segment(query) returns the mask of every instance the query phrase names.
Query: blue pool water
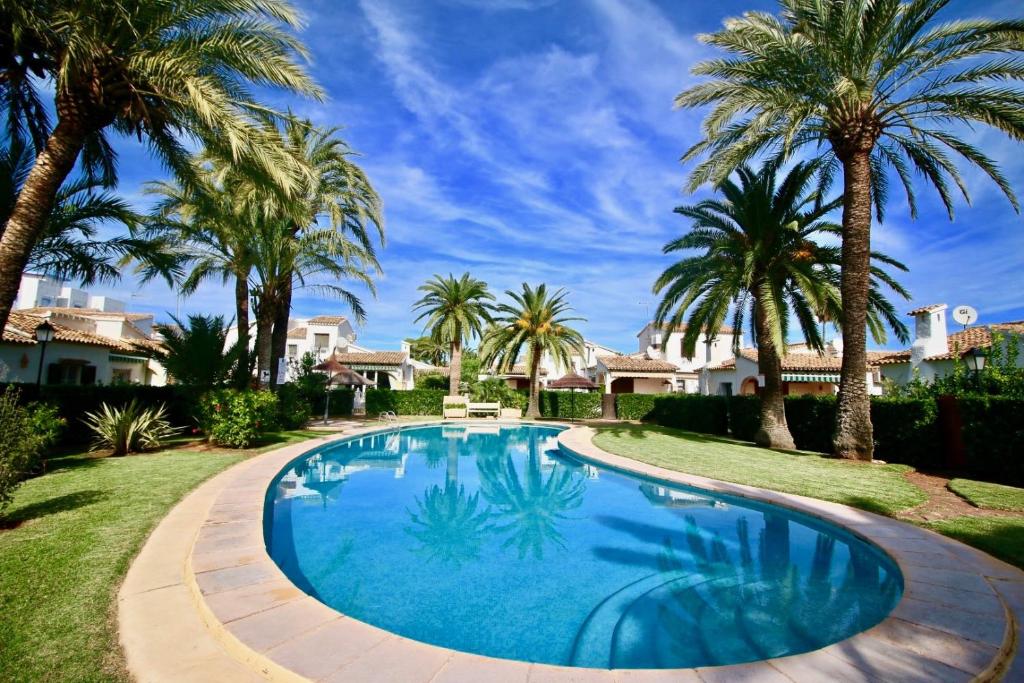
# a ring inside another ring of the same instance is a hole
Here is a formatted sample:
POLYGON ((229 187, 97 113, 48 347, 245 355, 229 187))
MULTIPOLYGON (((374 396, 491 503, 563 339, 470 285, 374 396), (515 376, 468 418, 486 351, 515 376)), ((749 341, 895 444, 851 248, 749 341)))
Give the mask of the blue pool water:
POLYGON ((887 615, 902 595, 902 579, 896 566, 879 550, 836 527, 776 507, 642 479, 587 464, 558 451, 556 427, 442 426, 395 430, 333 445, 300 457, 278 476, 268 493, 267 544, 272 557, 298 586, 344 614, 410 638, 473 653, 544 663, 607 668, 668 668, 737 663, 813 650, 873 626, 887 615))

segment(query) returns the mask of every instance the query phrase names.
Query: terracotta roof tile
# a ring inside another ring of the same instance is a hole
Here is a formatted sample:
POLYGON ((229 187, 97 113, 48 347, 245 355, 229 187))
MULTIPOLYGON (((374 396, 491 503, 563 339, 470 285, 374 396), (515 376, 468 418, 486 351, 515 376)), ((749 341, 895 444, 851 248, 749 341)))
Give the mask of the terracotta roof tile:
POLYGON ((337 353, 333 356, 340 362, 346 365, 401 365, 408 357, 408 353, 403 351, 377 351, 373 352, 365 352, 337 353))
POLYGON ((307 335, 307 327, 297 327, 292 329, 287 332, 287 339, 306 339, 307 335))
POLYGON ((326 326, 335 326, 339 325, 348 319, 344 316, 328 316, 317 316, 312 318, 307 321, 307 324, 311 325, 326 326))
POLYGON ((930 312, 944 308, 948 306, 945 304, 933 304, 916 308, 912 310, 907 313, 908 316, 914 316, 923 313, 930 312))
POLYGON ((675 365, 667 361, 629 356, 599 356, 598 360, 610 371, 656 373, 674 373, 679 371, 675 365))
MULTIPOLYGON (((822 371, 837 372, 841 370, 842 360, 842 355, 828 355, 803 352, 805 353, 789 353, 782 357, 782 370, 789 372, 818 372, 822 371)), ((867 351, 867 366, 878 365, 884 359, 892 355, 892 351, 867 351)), ((748 360, 757 363, 759 358, 757 349, 740 349, 740 355, 748 360)), ((735 366, 735 361, 731 359, 709 369, 713 370, 732 370, 735 366)))
MULTIPOLYGON (((132 343, 70 328, 50 320, 51 325, 55 328, 54 341, 100 346, 123 352, 140 352, 140 346, 149 347, 153 342, 140 340, 139 347, 132 343)), ((40 316, 27 314, 22 311, 12 311, 2 337, 3 342, 15 343, 34 344, 38 343, 35 338, 35 329, 43 322, 44 318, 40 316)))
MULTIPOLYGON (((734 334, 734 329, 730 326, 724 325, 718 329, 720 334, 734 334)), ((675 327, 672 331, 679 332, 685 332, 689 328, 687 324, 683 323, 675 327)), ((648 325, 657 327, 652 320, 648 325)), ((668 326, 664 326, 660 329, 664 330, 668 329, 668 326)), ((643 330, 637 334, 638 338, 642 334, 643 330)))
POLYGON ((61 307, 35 307, 26 309, 19 309, 20 313, 37 316, 52 313, 56 315, 73 316, 96 319, 123 319, 132 322, 153 318, 153 314, 124 312, 101 311, 97 309, 87 308, 61 307))
MULTIPOLYGON (((992 331, 1007 334, 1024 335, 1024 321, 1013 321, 985 326, 972 327, 947 335, 947 352, 926 357, 924 360, 929 361, 952 360, 957 352, 962 355, 976 348, 989 348, 992 344, 992 331)), ((911 352, 907 349, 898 352, 894 352, 879 360, 877 364, 894 364, 910 362, 911 352)))

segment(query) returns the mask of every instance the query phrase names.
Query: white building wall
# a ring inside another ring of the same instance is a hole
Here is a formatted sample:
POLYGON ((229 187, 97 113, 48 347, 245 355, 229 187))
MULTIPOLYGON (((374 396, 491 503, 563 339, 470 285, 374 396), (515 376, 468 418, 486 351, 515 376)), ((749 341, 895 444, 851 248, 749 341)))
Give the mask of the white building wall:
POLYGON ((666 333, 648 323, 638 336, 638 350, 651 358, 666 360, 676 365, 682 372, 695 372, 704 367, 718 365, 732 357, 733 334, 720 333, 713 341, 709 342, 705 334, 701 333, 696 344, 693 357, 688 357, 683 354, 682 344, 684 336, 683 332, 675 331, 669 332, 667 343, 663 350, 662 342, 666 333))
MULTIPOLYGON (((59 342, 51 342, 46 345, 42 381, 46 384, 47 368, 51 363, 58 363, 62 360, 85 361, 89 364, 96 366, 96 383, 111 384, 111 367, 108 348, 59 342)), ((37 379, 41 345, 7 344, 0 345, 0 361, 6 371, 7 378, 3 381, 13 382, 35 383, 37 379)))

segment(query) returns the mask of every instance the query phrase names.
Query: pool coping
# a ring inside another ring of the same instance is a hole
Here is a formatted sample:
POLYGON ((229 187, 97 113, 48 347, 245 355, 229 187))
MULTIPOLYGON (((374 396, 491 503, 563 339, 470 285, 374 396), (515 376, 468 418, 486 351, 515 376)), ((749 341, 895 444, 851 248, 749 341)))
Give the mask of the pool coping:
POLYGON ((315 438, 252 457, 209 480, 178 504, 154 531, 130 569, 118 597, 121 638, 130 672, 139 680, 153 680, 408 681, 412 683, 454 683, 460 681, 615 681, 822 680, 998 680, 1004 675, 1024 672, 1023 658, 1017 655, 1017 625, 1024 616, 1024 572, 937 533, 839 504, 683 474, 608 453, 592 444, 593 429, 554 422, 435 419, 368 427, 315 438), (283 574, 267 553, 262 534, 266 487, 288 463, 316 446, 377 433, 435 424, 493 425, 502 423, 570 427, 558 435, 560 446, 575 457, 634 474, 778 505, 836 524, 878 546, 895 560, 904 576, 904 595, 894 611, 876 627, 814 652, 744 664, 673 670, 587 669, 491 658, 418 642, 353 619, 306 595, 283 574))

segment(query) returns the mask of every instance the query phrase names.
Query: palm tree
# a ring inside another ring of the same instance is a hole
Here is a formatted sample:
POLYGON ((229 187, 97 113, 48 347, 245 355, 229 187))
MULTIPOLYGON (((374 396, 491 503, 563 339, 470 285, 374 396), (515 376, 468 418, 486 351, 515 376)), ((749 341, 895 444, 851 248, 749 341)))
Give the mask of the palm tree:
MULTIPOLYGON (((173 251, 165 240, 151 240, 137 234, 139 223, 138 216, 124 200, 107 191, 97 179, 84 176, 66 181, 58 191, 43 228, 42 237, 34 245, 27 264, 28 269, 46 273, 63 280, 76 280, 87 286, 98 282, 114 283, 120 279, 123 265, 135 261, 147 278, 160 274, 169 281, 178 270, 173 251), (100 227, 119 225, 127 230, 127 235, 98 239, 97 232, 100 227)), ((19 193, 32 168, 33 156, 30 148, 20 139, 13 138, 0 148, 0 236, 13 210, 19 193)))
POLYGON ((298 61, 306 56, 304 47, 288 31, 301 25, 298 14, 287 0, 162 0, 158 1, 54 0, 47 2, 0 1, 0 100, 4 101, 8 135, 31 141, 37 155, 0 238, 0 330, 4 327, 32 249, 44 234, 46 221, 59 190, 80 157, 87 171, 101 174, 112 184, 115 174, 115 157, 107 138, 108 130, 145 139, 153 153, 178 174, 186 177, 191 168, 183 137, 202 141, 210 152, 224 160, 247 161, 291 191, 298 171, 277 136, 268 134, 264 121, 275 114, 253 97, 254 86, 269 86, 316 97, 321 93, 298 61), (53 126, 39 90, 53 87, 56 122, 53 126))
POLYGON ((448 345, 450 362, 449 385, 449 396, 459 395, 463 346, 470 338, 482 336, 484 324, 490 323, 494 297, 487 289, 486 283, 473 277, 467 272, 457 279, 451 274, 446 278, 436 275, 417 289, 425 293, 423 297, 413 304, 413 309, 423 311, 414 321, 418 323, 425 320, 425 331, 435 342, 448 345))
POLYGON ((181 279, 178 286, 181 295, 187 296, 195 292, 204 281, 211 279, 234 283, 235 317, 238 333, 239 362, 235 367, 235 386, 245 388, 251 383, 252 365, 249 353, 250 341, 250 295, 249 280, 253 265, 248 216, 245 212, 244 196, 248 190, 219 163, 205 164, 196 159, 191 182, 154 182, 147 185, 146 192, 161 197, 146 219, 147 233, 151 239, 169 240, 176 244, 180 260, 190 268, 188 275, 181 279))
POLYGON ((406 339, 410 347, 410 355, 416 360, 436 366, 443 366, 447 361, 450 345, 438 341, 428 335, 419 337, 406 339))
POLYGON ((837 0, 781 0, 781 17, 753 11, 701 39, 731 54, 697 64, 692 72, 715 79, 686 89, 675 99, 679 107, 715 106, 704 120, 703 139, 686 152, 684 160, 706 157, 690 175, 689 188, 725 179, 735 168, 761 154, 786 157, 807 146, 824 161, 819 176, 826 182, 843 170, 842 290, 845 343, 834 446, 837 456, 870 460, 873 446, 866 381, 866 326, 870 285, 870 239, 872 208, 881 222, 888 186, 887 168, 894 170, 908 197, 912 217, 917 213, 911 170, 919 172, 937 191, 952 218, 954 201, 951 180, 967 199, 967 189, 952 158, 959 158, 990 176, 1018 211, 1019 204, 1004 175, 991 159, 950 127, 955 124, 992 126, 1017 141, 1024 140, 1024 88, 1012 82, 1024 79, 1024 21, 975 19, 936 24, 933 20, 950 0, 876 0, 872 2, 837 0))
POLYGON ((222 384, 231 376, 232 368, 240 359, 242 347, 237 342, 228 348, 226 344, 227 330, 223 316, 189 315, 187 327, 176 316, 171 316, 174 325, 159 324, 155 328, 163 338, 163 351, 153 354, 177 383, 197 387, 210 387, 222 384))
MULTIPOLYGON (((807 192, 817 170, 813 164, 799 163, 777 185, 775 164, 766 164, 757 174, 744 164, 737 172, 738 183, 728 178, 718 186, 724 200, 710 199, 694 205, 677 207, 674 211, 694 221, 690 232, 664 246, 665 254, 694 249, 704 250, 668 266, 654 284, 654 293, 665 292, 655 315, 657 324, 676 328, 691 309, 683 342, 687 354, 693 355, 700 333, 713 338, 733 306, 734 350, 737 354, 747 312, 758 351, 758 367, 764 375, 760 427, 754 440, 763 447, 791 449, 795 447, 786 421, 783 397, 781 356, 785 354, 790 315, 794 315, 808 345, 821 352, 824 343, 815 316, 836 319, 840 306, 837 249, 814 243, 811 238, 821 233, 838 233, 842 228, 823 219, 841 203, 840 199, 824 203, 817 192, 807 192)), ((881 291, 883 283, 905 298, 909 295, 880 268, 874 266, 869 320, 878 340, 884 343, 886 322, 901 341, 907 339, 907 329, 881 291)), ((905 266, 878 253, 875 257, 903 271, 905 266)))
MULTIPOLYGON (((321 221, 330 226, 337 234, 335 249, 339 252, 358 252, 358 258, 368 272, 381 273, 381 267, 376 255, 374 243, 384 244, 384 226, 380 199, 363 170, 351 160, 355 153, 338 135, 339 128, 316 128, 311 121, 289 117, 284 123, 282 134, 286 148, 304 172, 298 190, 290 195, 279 193, 275 197, 283 200, 277 209, 288 215, 293 236, 297 237, 306 229, 322 229, 321 221)), ((292 278, 284 278, 272 334, 271 366, 275 368, 285 355, 293 285, 292 278)))
POLYGON ((506 291, 512 302, 500 304, 496 309, 497 316, 494 324, 483 337, 480 351, 484 365, 507 373, 525 351, 525 362, 529 372, 530 392, 526 418, 540 418, 539 395, 539 368, 542 357, 547 352, 560 367, 572 367, 571 355, 583 353, 583 336, 577 331, 566 324, 584 318, 564 316, 571 309, 565 299, 565 289, 558 289, 549 296, 546 285, 542 284, 535 288, 523 282, 522 292, 506 291))

